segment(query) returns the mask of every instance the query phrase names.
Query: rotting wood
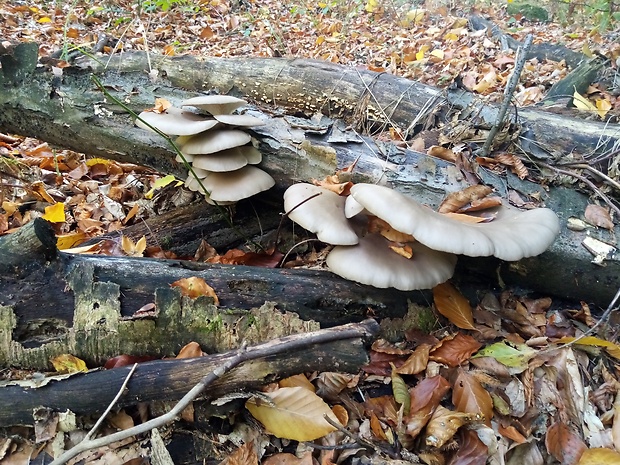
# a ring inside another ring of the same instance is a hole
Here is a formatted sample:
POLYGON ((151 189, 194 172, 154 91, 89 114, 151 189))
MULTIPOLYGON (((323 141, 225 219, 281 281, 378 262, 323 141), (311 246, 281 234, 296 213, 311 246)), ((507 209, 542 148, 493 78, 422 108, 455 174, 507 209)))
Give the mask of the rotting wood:
MULTIPOLYGON (((76 255, 59 252, 56 260, 34 267, 25 262, 16 274, 6 272, 7 268, 0 268, 0 366, 16 366, 41 370, 50 369, 49 359, 68 352, 87 361, 89 365, 96 367, 117 354, 171 356, 190 341, 198 342, 207 352, 219 352, 237 347, 242 343, 256 343, 270 338, 327 326, 362 320, 370 310, 387 317, 406 314, 409 299, 429 300, 421 293, 409 293, 358 285, 319 270, 291 270, 198 263, 188 261, 76 255), (169 286, 176 280, 193 276, 201 277, 214 288, 220 300, 220 307, 215 306, 210 298, 188 299, 169 286), (156 305, 152 311, 140 314, 138 310, 149 304, 156 305)), ((23 230, 34 229, 40 218, 24 226, 23 230)))
MULTIPOLYGON (((163 172, 185 176, 185 170, 174 161, 170 150, 154 135, 131 126, 131 119, 119 108, 105 101, 88 77, 94 72, 107 86, 111 93, 137 110, 151 106, 156 96, 164 96, 175 102, 195 94, 181 88, 209 91, 231 92, 310 112, 320 110, 343 116, 355 112, 360 95, 373 91, 369 105, 379 106, 365 114, 372 119, 387 112, 395 123, 407 126, 424 103, 443 94, 436 89, 401 78, 319 62, 296 60, 170 58, 151 56, 151 60, 162 76, 158 82, 150 82, 144 71, 146 64, 145 55, 127 54, 113 58, 108 69, 85 57, 78 66, 65 68, 63 79, 58 79, 43 67, 35 70, 30 60, 32 44, 23 44, 2 55, 3 72, 0 76, 0 129, 38 137, 53 143, 100 156, 152 166, 163 172)), ((350 131, 337 131, 340 122, 327 118, 313 121, 285 116, 273 118, 257 113, 266 120, 266 125, 254 131, 264 155, 262 167, 275 177, 281 190, 296 181, 323 177, 359 158, 353 180, 387 183, 429 205, 436 206, 447 191, 458 190, 470 184, 453 165, 410 151, 400 152, 388 145, 377 145, 371 139, 359 137, 350 131)), ((593 234, 604 240, 613 240, 613 235, 603 231, 574 232, 564 228, 556 244, 544 255, 512 264, 493 262, 501 277, 507 284, 520 285, 565 298, 583 299, 605 307, 620 284, 619 262, 610 260, 605 268, 590 264, 591 257, 581 244, 586 235, 593 234)), ((596 146, 602 152, 618 141, 618 126, 549 115, 540 111, 524 109, 518 113, 530 130, 521 143, 526 153, 543 144, 542 155, 555 157, 565 153, 589 150, 596 146), (605 142, 597 146, 600 137, 605 142)), ((510 190, 540 198, 558 213, 564 222, 571 216, 582 216, 588 199, 573 189, 555 188, 546 189, 535 183, 520 180, 514 176, 500 177, 481 169, 478 174, 505 198, 510 190)), ((448 93, 446 99, 484 121, 492 121, 496 111, 465 91, 457 89, 448 93)), ((486 275, 491 285, 500 284, 494 271, 486 275)), ((474 271, 489 260, 470 260, 474 271)), ((437 118, 449 107, 438 103, 437 118)))
MULTIPOLYGON (((368 361, 366 345, 378 331, 378 325, 373 319, 359 323, 346 325, 310 333, 299 334, 273 340, 247 349, 258 354, 271 353, 270 355, 246 362, 210 386, 206 395, 210 400, 235 391, 256 389, 263 385, 297 373, 317 371, 333 371, 355 373, 368 361), (274 351, 285 350, 293 341, 297 348, 273 356, 274 351), (329 341, 324 340, 325 335, 330 337, 329 341)), ((62 376, 57 379, 37 379, 0 383, 0 426, 20 424, 32 425, 34 410, 42 407, 62 412, 69 410, 78 415, 93 414, 104 410, 117 393, 131 366, 62 376)), ((120 408, 142 402, 178 400, 204 377, 236 355, 236 351, 197 358, 146 362, 139 365, 132 376, 126 392, 115 407, 120 408)))

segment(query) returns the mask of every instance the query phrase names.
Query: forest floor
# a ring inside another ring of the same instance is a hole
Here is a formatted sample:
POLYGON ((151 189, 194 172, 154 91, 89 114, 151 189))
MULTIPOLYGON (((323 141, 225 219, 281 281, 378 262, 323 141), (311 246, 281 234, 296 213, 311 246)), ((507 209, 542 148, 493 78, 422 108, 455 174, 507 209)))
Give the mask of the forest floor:
MULTIPOLYGON (((620 464, 620 347, 612 330, 563 347, 596 323, 586 302, 559 305, 547 296, 527 296, 510 289, 482 296, 479 302, 468 302, 450 285, 435 289, 435 307, 443 316, 427 311, 423 331, 414 328, 420 321, 383 322, 392 340, 380 339, 373 344, 370 364, 357 376, 329 373, 301 374, 269 388, 273 391, 294 385, 307 389, 306 401, 316 391, 335 409, 347 432, 328 427, 323 438, 310 443, 277 438, 247 418, 247 412, 231 414, 231 424, 219 432, 206 432, 192 426, 194 420, 189 415, 165 433, 171 438, 177 429, 211 443, 213 456, 199 458, 205 463, 274 464, 391 463, 540 465, 550 463, 573 465, 620 464)), ((466 88, 490 101, 500 101, 516 56, 483 31, 473 31, 467 26, 470 14, 482 14, 519 41, 532 33, 535 43, 558 44, 587 56, 601 55, 610 59, 607 75, 583 94, 585 116, 617 123, 620 116, 620 33, 602 28, 600 16, 583 11, 555 11, 554 21, 542 23, 507 14, 503 5, 454 9, 434 4, 418 7, 397 2, 368 1, 291 3, 274 1, 220 1, 82 2, 17 2, 0 4, 0 27, 3 43, 33 41, 40 44, 40 58, 55 56, 59 67, 68 66, 76 55, 89 53, 98 42, 103 56, 137 50, 169 55, 313 58, 398 75, 442 88, 458 80, 466 88)), ((162 175, 141 167, 122 164, 48 146, 45 142, 0 132, 0 234, 10 234, 39 215, 54 223, 63 249, 145 219, 159 209, 153 191, 162 188, 162 175), (93 203, 94 193, 105 192, 106 204, 93 203)), ((85 434, 82 429, 62 432, 55 423, 42 430, 6 429, 0 437, 0 460, 4 464, 24 463, 37 457, 44 464, 58 449, 59 434, 66 449, 85 434)), ((514 97, 516 105, 527 106, 543 102, 548 89, 571 71, 564 62, 533 60, 528 61, 514 97)), ((87 463, 145 463, 151 452, 149 440, 139 436, 132 441, 106 447, 80 456, 87 463)), ((126 241, 98 246, 97 254, 163 256, 168 251, 126 241)), ((104 432, 127 428, 149 417, 146 411, 118 411, 108 419, 104 432)), ((8 381, 24 375, 7 367, 0 374, 8 381)), ((399 140, 397 130, 381 136, 399 140)), ((314 394, 311 402, 324 402, 314 394)))

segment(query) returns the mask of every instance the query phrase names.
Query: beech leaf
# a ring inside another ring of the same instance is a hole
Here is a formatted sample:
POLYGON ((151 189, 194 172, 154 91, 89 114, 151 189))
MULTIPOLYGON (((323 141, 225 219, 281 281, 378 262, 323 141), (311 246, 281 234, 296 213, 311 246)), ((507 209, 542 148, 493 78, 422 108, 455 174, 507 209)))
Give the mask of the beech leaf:
POLYGON ((509 345, 504 342, 499 342, 486 347, 473 356, 472 359, 483 357, 491 357, 511 369, 511 373, 514 374, 520 373, 526 369, 529 361, 538 352, 524 344, 515 344, 509 345))
POLYGON ((592 449, 585 450, 580 459, 577 465, 616 465, 620 463, 620 454, 617 452, 610 449, 604 448, 596 448, 592 449))
POLYGON ((447 282, 438 285, 433 288, 433 294, 435 306, 438 312, 449 320, 454 325, 462 329, 475 329, 472 313, 472 309, 467 299, 451 284, 447 282))
POLYGON ((246 407, 255 419, 261 422, 268 431, 278 437, 299 441, 311 441, 322 437, 336 429, 324 419, 325 414, 336 423, 338 420, 329 407, 322 399, 312 392, 302 387, 284 387, 272 392, 263 393, 272 399, 273 405, 267 405, 255 396, 246 401, 246 407))
POLYGON ((469 413, 473 415, 481 415, 485 423, 490 427, 490 421, 493 416, 493 401, 487 390, 482 386, 478 380, 469 373, 468 373, 459 368, 459 372, 453 388, 452 399, 453 404, 459 411, 469 413))
POLYGON ((64 203, 59 202, 52 205, 45 207, 45 212, 42 216, 43 219, 48 221, 52 223, 63 223, 66 219, 64 208, 64 203))
POLYGON ((545 444, 548 452, 564 465, 576 465, 580 462, 580 458, 587 448, 586 445, 580 437, 569 428, 565 423, 558 421, 551 425, 547 430, 545 440, 545 444))

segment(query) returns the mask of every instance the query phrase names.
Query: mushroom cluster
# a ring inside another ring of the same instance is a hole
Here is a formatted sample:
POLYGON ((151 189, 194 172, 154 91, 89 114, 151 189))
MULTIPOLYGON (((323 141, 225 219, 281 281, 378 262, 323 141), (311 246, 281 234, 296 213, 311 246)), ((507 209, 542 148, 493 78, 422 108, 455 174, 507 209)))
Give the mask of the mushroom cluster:
MULTIPOLYGON (((182 108, 170 107, 163 112, 145 111, 141 113, 136 121, 137 126, 148 130, 152 127, 167 135, 179 136, 176 143, 186 161, 192 165, 195 176, 190 172, 185 184, 190 190, 199 191, 204 194, 207 201, 212 204, 230 204, 271 188, 275 183, 274 179, 267 173, 255 166, 262 161, 262 154, 251 144, 251 136, 242 128, 250 128, 264 124, 261 119, 250 115, 232 113, 247 102, 232 96, 220 95, 210 95, 191 98, 180 103, 182 108)), ((177 155, 176 160, 180 162, 184 160, 177 155)))
POLYGON ((402 290, 428 289, 447 280, 453 275, 458 255, 477 256, 493 256, 509 262, 541 254, 552 244, 560 230, 559 220, 552 210, 545 208, 523 211, 504 205, 498 208, 495 219, 489 222, 469 223, 435 212, 412 199, 387 187, 369 184, 356 184, 351 189, 351 194, 345 198, 323 188, 307 184, 295 184, 284 193, 284 205, 291 219, 309 231, 314 232, 321 241, 335 245, 326 258, 328 269, 344 278, 382 288, 392 287, 402 290), (384 226, 376 227, 376 221, 368 220, 377 217, 384 226))

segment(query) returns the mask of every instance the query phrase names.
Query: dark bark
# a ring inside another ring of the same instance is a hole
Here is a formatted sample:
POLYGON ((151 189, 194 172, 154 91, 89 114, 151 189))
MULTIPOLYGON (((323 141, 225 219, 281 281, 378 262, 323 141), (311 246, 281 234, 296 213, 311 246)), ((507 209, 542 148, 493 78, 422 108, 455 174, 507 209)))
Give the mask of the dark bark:
MULTIPOLYGON (((333 371, 355 373, 368 361, 366 345, 378 331, 378 325, 373 319, 361 323, 347 325, 311 333, 295 335, 248 348, 249 355, 255 358, 234 369, 209 387, 206 397, 212 399, 227 393, 256 389, 263 385, 298 373, 318 371, 333 371)), ((32 380, 6 385, 0 388, 0 426, 20 424, 33 425, 33 411, 42 407, 58 411, 69 410, 79 415, 84 415, 102 412, 114 398, 130 370, 131 366, 77 374, 61 379, 32 380)), ((197 358, 146 362, 139 365, 131 377, 126 390, 115 407, 121 408, 141 402, 164 401, 177 401, 205 376, 235 356, 236 351, 197 358)))

